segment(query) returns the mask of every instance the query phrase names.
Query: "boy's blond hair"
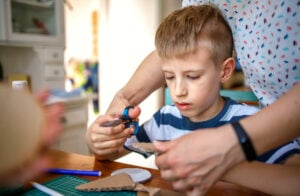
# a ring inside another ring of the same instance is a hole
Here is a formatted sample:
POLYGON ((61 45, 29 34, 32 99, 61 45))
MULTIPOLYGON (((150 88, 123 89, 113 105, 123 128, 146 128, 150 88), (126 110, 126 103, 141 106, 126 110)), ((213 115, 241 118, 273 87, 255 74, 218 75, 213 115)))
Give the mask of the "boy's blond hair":
POLYGON ((167 58, 178 56, 183 56, 195 52, 199 46, 206 46, 211 52, 212 57, 217 65, 232 56, 233 48, 233 39, 231 30, 228 24, 217 7, 208 4, 204 4, 206 5, 190 6, 177 10, 173 11, 170 15, 166 17, 160 25, 156 33, 155 41, 156 49, 160 57, 167 58))

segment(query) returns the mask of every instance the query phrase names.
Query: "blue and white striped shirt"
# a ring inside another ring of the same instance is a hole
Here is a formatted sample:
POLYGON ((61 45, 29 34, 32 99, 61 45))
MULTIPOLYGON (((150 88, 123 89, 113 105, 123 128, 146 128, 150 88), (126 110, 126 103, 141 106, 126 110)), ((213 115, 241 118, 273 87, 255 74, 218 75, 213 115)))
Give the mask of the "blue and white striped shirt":
MULTIPOLYGON (((240 119, 253 114, 259 111, 257 107, 245 105, 245 104, 238 103, 229 98, 225 98, 225 105, 219 114, 209 120, 200 122, 191 122, 188 118, 183 116, 175 105, 166 105, 154 114, 153 117, 142 125, 140 127, 137 135, 130 138, 126 141, 125 146, 129 147, 132 143, 139 142, 151 142, 157 140, 172 140, 191 132, 203 128, 209 128, 216 127, 232 122, 240 120, 240 119)), ((274 163, 283 158, 281 153, 278 153, 282 147, 289 148, 285 152, 295 152, 295 150, 300 152, 300 145, 294 145, 288 144, 281 147, 275 149, 266 153, 258 158, 259 161, 270 163, 274 163), (274 157, 275 153, 277 152, 278 156, 274 157), (272 161, 268 160, 272 157, 272 161)))

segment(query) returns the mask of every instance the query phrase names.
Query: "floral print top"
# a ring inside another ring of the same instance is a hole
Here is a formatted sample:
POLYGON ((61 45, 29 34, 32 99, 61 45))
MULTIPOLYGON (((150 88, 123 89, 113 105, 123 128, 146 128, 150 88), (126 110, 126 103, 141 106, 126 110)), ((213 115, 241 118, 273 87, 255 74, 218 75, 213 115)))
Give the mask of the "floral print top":
POLYGON ((268 105, 272 103, 296 84, 300 81, 300 0, 209 0, 183 0, 182 5, 185 6, 206 3, 212 3, 218 7, 223 13, 231 27, 233 34, 237 58, 242 68, 245 75, 246 82, 251 88, 258 98, 263 106, 268 105))

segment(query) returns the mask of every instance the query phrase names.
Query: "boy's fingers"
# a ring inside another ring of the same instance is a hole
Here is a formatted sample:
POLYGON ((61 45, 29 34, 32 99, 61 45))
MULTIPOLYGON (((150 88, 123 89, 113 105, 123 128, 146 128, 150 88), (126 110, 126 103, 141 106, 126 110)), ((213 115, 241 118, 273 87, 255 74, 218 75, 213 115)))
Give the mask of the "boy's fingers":
POLYGON ((129 116, 133 119, 134 119, 138 118, 139 114, 140 116, 141 110, 139 106, 135 106, 134 108, 129 109, 129 116))

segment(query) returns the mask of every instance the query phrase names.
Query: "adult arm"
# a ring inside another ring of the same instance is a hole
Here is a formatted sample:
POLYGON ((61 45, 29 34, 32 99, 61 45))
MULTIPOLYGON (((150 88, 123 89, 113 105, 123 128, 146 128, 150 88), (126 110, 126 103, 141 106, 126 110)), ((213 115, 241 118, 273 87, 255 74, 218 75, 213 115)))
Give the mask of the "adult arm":
MULTIPOLYGON (((175 189, 186 191, 193 189, 189 193, 192 195, 200 195, 205 194, 208 189, 227 171, 232 167, 246 159, 231 125, 227 124, 218 128, 212 129, 205 129, 191 133, 172 141, 163 143, 159 142, 155 142, 156 147, 162 152, 156 159, 156 163, 161 170, 161 174, 163 178, 172 182, 175 189)), ((283 144, 299 136, 300 134, 300 102, 299 98, 300 92, 300 84, 296 85, 273 104, 263 109, 255 115, 245 118, 240 121, 251 139, 257 154, 261 154, 273 148, 283 144)))
POLYGON ((258 113, 245 119, 241 120, 241 124, 243 125, 250 137, 258 154, 262 154, 267 151, 294 139, 295 138, 300 136, 300 101, 299 97, 300 93, 300 83, 296 85, 284 95, 271 105, 262 109, 262 111, 258 113))
MULTIPOLYGON (((121 114, 123 110, 126 106, 131 105, 136 106, 155 90, 162 86, 164 83, 164 78, 163 73, 160 68, 161 61, 155 50, 146 57, 139 67, 125 86, 117 92, 107 110, 105 115, 98 116, 97 118, 88 129, 86 133, 86 140, 89 147, 92 152, 98 160, 110 159, 114 159, 118 157, 124 153, 123 145, 126 140, 132 133, 134 129, 125 129, 123 125, 118 126, 114 127, 98 127, 101 122, 114 119, 113 114, 121 114)), ((129 114, 132 118, 136 118, 140 115, 140 110, 135 108, 134 110, 129 110, 129 114)))
POLYGON ((233 183, 241 185, 246 187, 264 192, 271 195, 299 195, 300 189, 300 167, 299 163, 291 165, 291 164, 287 165, 271 164, 266 164, 259 162, 244 162, 239 164, 231 169, 221 178, 224 180, 233 183))
POLYGON ((105 112, 108 114, 117 113, 121 113, 124 108, 129 105, 133 105, 134 106, 138 105, 155 90, 162 86, 165 82, 163 73, 161 69, 161 60, 156 51, 153 51, 145 58, 135 72, 126 85, 117 92, 109 106, 108 110, 105 112))

